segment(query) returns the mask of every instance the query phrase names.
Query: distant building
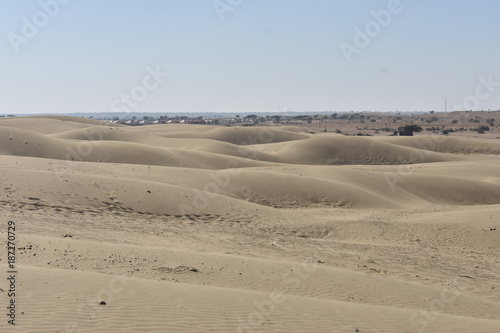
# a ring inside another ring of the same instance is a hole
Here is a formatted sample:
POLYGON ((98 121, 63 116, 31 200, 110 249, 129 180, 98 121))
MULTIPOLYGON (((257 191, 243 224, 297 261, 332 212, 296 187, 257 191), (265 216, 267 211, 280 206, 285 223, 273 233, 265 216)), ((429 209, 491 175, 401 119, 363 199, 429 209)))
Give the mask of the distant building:
POLYGON ((399 127, 394 133, 394 135, 401 136, 413 136, 414 131, 410 129, 406 130, 405 129, 404 127, 399 127))

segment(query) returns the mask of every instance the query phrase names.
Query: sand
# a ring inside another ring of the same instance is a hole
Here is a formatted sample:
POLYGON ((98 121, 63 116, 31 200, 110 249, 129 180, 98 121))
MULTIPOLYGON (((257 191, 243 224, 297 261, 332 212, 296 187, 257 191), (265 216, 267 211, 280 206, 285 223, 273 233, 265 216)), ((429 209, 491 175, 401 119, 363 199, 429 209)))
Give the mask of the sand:
MULTIPOLYGON (((0 119, 1 242, 6 242, 8 220, 16 223, 16 326, 8 324, 9 287, 5 279, 0 285, 2 315, 1 332, 346 332, 461 332, 500 332, 500 141, 475 138, 432 136, 423 133, 413 137, 354 137, 289 126, 239 128, 195 125, 158 125, 129 127, 88 119, 40 116, 0 119)), ((0 270, 7 277, 7 249, 1 253, 0 270)))

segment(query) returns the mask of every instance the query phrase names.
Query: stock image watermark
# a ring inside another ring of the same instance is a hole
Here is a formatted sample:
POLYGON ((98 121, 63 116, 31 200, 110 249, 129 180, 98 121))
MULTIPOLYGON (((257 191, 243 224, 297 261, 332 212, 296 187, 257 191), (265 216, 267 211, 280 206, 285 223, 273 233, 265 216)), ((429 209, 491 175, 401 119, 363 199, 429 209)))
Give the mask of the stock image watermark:
MULTIPOLYGON (((464 98, 462 104, 455 104, 453 107, 454 111, 477 110, 480 108, 480 103, 485 101, 492 97, 500 86, 500 81, 496 81, 491 73, 488 77, 482 76, 477 77, 479 82, 475 88, 474 93, 464 98)), ((409 163, 421 163, 425 162, 425 151, 438 151, 439 142, 443 137, 433 136, 416 139, 416 147, 418 150, 412 151, 409 158, 409 163)), ((397 191, 397 184, 403 183, 407 178, 415 173, 415 169, 410 165, 399 165, 397 172, 385 172, 384 175, 386 181, 392 192, 397 191)))
POLYGON ((30 18, 24 16, 21 17, 22 25, 21 29, 19 33, 13 32, 8 33, 7 37, 15 53, 19 53, 21 45, 26 45, 39 34, 39 32, 49 24, 50 20, 57 16, 65 4, 66 5, 72 0, 41 0, 37 3, 41 10, 36 11, 30 18))
POLYGON ((7 293, 8 301, 7 312, 8 324, 15 326, 16 324, 16 309, 17 305, 16 300, 17 287, 16 248, 16 223, 13 221, 7 221, 7 274, 8 288, 7 293))
MULTIPOLYGON (((247 332, 254 332, 262 327, 262 323, 274 314, 279 305, 286 303, 287 298, 283 290, 276 288, 269 294, 269 298, 261 302, 255 301, 253 303, 255 310, 248 314, 246 318, 237 317, 238 326, 236 332, 240 333, 247 332)), ((285 287, 298 289, 302 284, 306 280, 318 269, 318 265, 302 263, 294 265, 292 271, 283 274, 283 282, 285 287)))
POLYGON ((58 160, 55 161, 54 172, 59 181, 63 181, 63 175, 69 171, 69 170, 77 168, 84 161, 86 157, 90 156, 95 146, 95 142, 104 140, 104 134, 102 129, 97 127, 92 127, 94 128, 87 129, 83 131, 86 140, 79 142, 72 146, 70 145, 66 145, 66 153, 65 160, 62 161, 58 160))
POLYGON ((407 178, 415 174, 416 168, 411 164, 426 163, 426 151, 437 151, 439 146, 439 141, 443 141, 443 137, 437 136, 427 136, 425 137, 416 138, 415 142, 416 144, 415 150, 411 151, 408 158, 408 164, 398 165, 398 169, 396 172, 392 171, 388 171, 384 173, 384 177, 388 186, 390 187, 391 192, 395 192, 397 189, 397 185, 404 182, 407 178))
POLYGON ((240 6, 244 1, 245 0, 214 0, 212 3, 213 7, 217 14, 220 20, 220 21, 224 21, 225 17, 226 14, 229 13, 234 12, 236 8, 240 6))
MULTIPOLYGON (((81 303, 75 310, 76 314, 83 316, 91 320, 95 319, 97 313, 103 305, 107 305, 108 303, 112 302, 115 296, 119 294, 125 290, 129 283, 127 281, 124 276, 115 276, 108 281, 107 285, 98 291, 94 297, 89 297, 86 303, 81 303)), ((74 322, 66 323, 65 329, 65 333, 70 333, 81 332, 78 324, 74 322)))
POLYGON ((360 54, 362 50, 368 47, 374 39, 376 39, 382 32, 386 28, 392 23, 393 18, 403 12, 404 8, 399 0, 390 0, 387 4, 386 9, 382 9, 378 11, 372 10, 369 15, 374 19, 369 21, 361 28, 358 26, 354 26, 354 36, 352 42, 343 42, 339 44, 340 49, 347 63, 352 63, 354 54, 360 54))
MULTIPOLYGON (((410 325, 414 328, 416 328, 418 333, 423 333, 429 328, 429 324, 436 320, 436 314, 443 313, 445 309, 455 302, 460 293, 457 291, 450 290, 449 288, 443 288, 440 293, 439 297, 432 300, 427 308, 415 311, 410 315, 409 320, 410 325)), ((454 285, 458 285, 458 279, 454 279, 454 285)))
MULTIPOLYGON (((210 177, 213 181, 208 182, 203 188, 202 190, 193 189, 192 201, 190 205, 182 204, 178 205, 182 215, 197 214, 209 206, 210 200, 216 197, 221 191, 229 186, 231 182, 231 177, 239 174, 241 164, 237 159, 227 161, 226 169, 215 171, 210 171, 210 177), (230 173, 227 169, 231 169, 230 173)), ((274 138, 274 134, 272 130, 268 128, 261 128, 256 136, 249 136, 238 145, 237 152, 244 158, 255 160, 257 160, 257 152, 255 148, 251 149, 246 148, 246 145, 271 143, 274 138)))
POLYGON ((135 85, 128 94, 122 93, 120 97, 114 100, 111 105, 111 112, 129 112, 137 108, 141 102, 143 102, 149 95, 149 93, 158 88, 165 78, 169 76, 169 73, 162 71, 159 64, 157 64, 154 69, 150 66, 145 67, 146 74, 143 78, 141 84, 135 85))
POLYGON ((461 104, 454 104, 453 107, 454 111, 475 110, 480 110, 480 103, 485 101, 492 97, 500 86, 500 81, 494 81, 493 75, 491 74, 486 78, 483 76, 479 76, 478 79, 479 83, 477 85, 474 90, 474 94, 465 97, 461 104))
MULTIPOLYGON (((136 109, 149 95, 149 93, 160 87, 160 86, 169 75, 169 73, 162 71, 161 67, 158 63, 155 67, 149 66, 145 68, 146 73, 143 77, 141 83, 132 87, 128 93, 123 93, 111 103, 110 110, 113 112, 129 112, 133 109, 136 109)), ((56 161, 55 166, 55 174, 59 181, 63 181, 63 175, 70 170, 78 167, 85 159, 91 155, 95 148, 97 142, 104 140, 104 128, 100 127, 92 127, 83 130, 84 140, 72 145, 66 145, 66 155, 64 161, 56 161)))

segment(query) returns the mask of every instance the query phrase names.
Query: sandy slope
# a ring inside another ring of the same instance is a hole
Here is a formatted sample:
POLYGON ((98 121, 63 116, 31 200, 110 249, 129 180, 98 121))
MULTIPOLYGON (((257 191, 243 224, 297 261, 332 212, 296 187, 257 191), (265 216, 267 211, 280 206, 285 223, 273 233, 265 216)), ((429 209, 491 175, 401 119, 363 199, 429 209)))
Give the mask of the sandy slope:
MULTIPOLYGON (((1 331, 42 332, 354 332, 356 327, 362 332, 500 332, 500 178, 499 143, 494 141, 420 136, 409 138, 381 137, 368 138, 309 132, 296 127, 236 128, 178 125, 129 127, 70 117, 28 117, 0 120, 0 210, 4 220, 17 222, 19 286, 17 323, 15 330, 3 320, 0 324, 1 331)), ((6 288, 0 283, 2 304, 7 301, 6 288)))
POLYGON ((385 332, 405 332, 412 326, 429 330, 447 332, 451 324, 457 326, 456 332, 472 332, 479 327, 493 332, 499 328, 498 321, 468 318, 437 313, 432 315, 432 322, 426 323, 426 317, 417 311, 381 306, 375 306, 305 297, 285 295, 278 289, 270 293, 190 285, 84 272, 72 272, 65 270, 22 267, 26 276, 23 280, 30 297, 19 297, 25 304, 18 325, 27 331, 48 332, 81 331, 110 332, 137 332, 141 331, 178 332, 224 331, 233 332, 251 332, 257 330, 277 332, 345 332, 353 331, 358 327, 361 331, 372 332, 377 327, 385 332), (103 299, 107 305, 98 305, 103 299), (47 290, 53 290, 53 293, 47 294, 47 290), (88 281, 85 285, 78 281, 88 281), (53 309, 49 312, 42 309, 53 309))

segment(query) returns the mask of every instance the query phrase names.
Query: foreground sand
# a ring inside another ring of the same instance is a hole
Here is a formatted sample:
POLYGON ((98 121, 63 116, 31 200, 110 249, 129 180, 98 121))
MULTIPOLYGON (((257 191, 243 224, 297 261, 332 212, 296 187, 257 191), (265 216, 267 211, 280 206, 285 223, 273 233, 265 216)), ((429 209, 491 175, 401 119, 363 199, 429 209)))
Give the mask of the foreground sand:
MULTIPOLYGON (((354 332, 357 327, 360 332, 500 332, 500 143, 494 140, 421 136, 410 138, 386 137, 367 138, 318 133, 295 127, 262 128, 228 128, 190 125, 128 127, 69 117, 29 117, 0 120, 0 169, 2 241, 7 238, 7 220, 16 221, 18 280, 16 327, 9 325, 2 312, 1 332, 354 332)), ((5 285, 0 284, 3 309, 8 301, 5 285)), ((6 253, 2 252, 1 271, 6 274, 6 253)))

